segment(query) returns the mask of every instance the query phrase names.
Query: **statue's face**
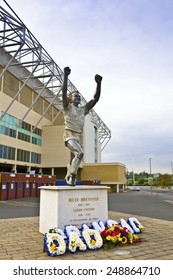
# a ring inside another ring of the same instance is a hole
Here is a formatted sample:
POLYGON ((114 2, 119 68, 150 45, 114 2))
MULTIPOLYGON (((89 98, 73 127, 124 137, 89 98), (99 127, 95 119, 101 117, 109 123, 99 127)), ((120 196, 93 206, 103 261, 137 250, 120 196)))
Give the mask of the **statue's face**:
POLYGON ((72 97, 71 102, 78 105, 80 103, 81 99, 80 95, 78 94, 80 93, 74 92, 72 95, 72 97))

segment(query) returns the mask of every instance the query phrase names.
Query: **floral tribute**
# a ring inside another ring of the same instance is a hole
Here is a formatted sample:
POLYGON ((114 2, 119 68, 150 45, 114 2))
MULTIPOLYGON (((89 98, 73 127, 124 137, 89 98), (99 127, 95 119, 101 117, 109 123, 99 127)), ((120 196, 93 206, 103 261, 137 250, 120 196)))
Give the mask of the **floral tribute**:
POLYGON ((133 217, 128 219, 128 224, 129 224, 132 229, 133 227, 133 229, 135 233, 139 233, 143 231, 144 229, 144 228, 140 222, 139 222, 137 218, 133 217))
POLYGON ((72 252, 76 252, 78 248, 81 251, 86 251, 87 247, 77 234, 76 232, 70 232, 70 234, 68 240, 68 250, 72 252))
POLYGON ((67 226, 65 229, 65 233, 60 229, 55 228, 49 230, 49 233, 46 233, 44 237, 44 252, 47 252, 48 255, 52 257, 63 255, 67 250, 71 252, 71 253, 75 253, 77 250, 82 251, 86 251, 87 248, 91 250, 95 250, 101 248, 103 244, 103 241, 98 231, 94 229, 90 229, 86 226, 87 227, 83 227, 82 234, 82 236, 79 230, 79 229, 74 226, 67 226))
POLYGON ((93 250, 101 248, 103 245, 103 240, 100 234, 97 230, 91 229, 86 229, 82 231, 82 235, 84 239, 84 241, 87 245, 90 250, 93 250))
POLYGON ((101 237, 103 238, 104 248, 104 249, 108 250, 113 248, 116 246, 120 246, 135 243, 140 242, 141 240, 137 235, 132 233, 126 228, 118 224, 117 224, 110 227, 106 227, 103 231, 100 232, 101 237))
POLYGON ((66 251, 66 244, 63 237, 53 229, 52 229, 48 232, 50 233, 45 234, 44 239, 44 252, 47 252, 48 255, 54 257, 59 255, 63 255, 66 251))
POLYGON ((101 221, 93 222, 90 228, 85 224, 83 224, 80 230, 75 226, 71 225, 64 228, 64 231, 56 227, 57 228, 50 229, 48 233, 45 234, 44 239, 44 252, 47 252, 48 255, 53 257, 63 255, 67 250, 74 254, 77 250, 81 251, 92 250, 96 250, 102 248, 107 249, 111 249, 116 246, 120 246, 124 245, 133 244, 141 241, 137 234, 143 232, 144 228, 140 222, 136 218, 132 217, 127 220, 127 223, 124 219, 120 219, 119 223, 113 220, 107 220, 106 225, 101 221))

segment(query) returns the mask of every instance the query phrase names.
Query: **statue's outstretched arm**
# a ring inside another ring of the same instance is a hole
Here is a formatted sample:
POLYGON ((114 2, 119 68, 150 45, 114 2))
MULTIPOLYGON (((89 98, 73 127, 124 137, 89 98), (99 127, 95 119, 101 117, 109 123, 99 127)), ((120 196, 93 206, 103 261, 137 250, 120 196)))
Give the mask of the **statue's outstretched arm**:
POLYGON ((69 101, 67 95, 67 90, 68 76, 70 75, 71 71, 72 70, 68 67, 65 67, 64 70, 64 78, 62 88, 62 97, 63 107, 67 107, 69 103, 69 101))
POLYGON ((96 89, 93 99, 86 103, 86 106, 88 110, 91 110, 95 105, 98 101, 100 97, 101 91, 101 85, 102 77, 100 75, 96 74, 95 76, 95 80, 97 85, 96 84, 96 89))

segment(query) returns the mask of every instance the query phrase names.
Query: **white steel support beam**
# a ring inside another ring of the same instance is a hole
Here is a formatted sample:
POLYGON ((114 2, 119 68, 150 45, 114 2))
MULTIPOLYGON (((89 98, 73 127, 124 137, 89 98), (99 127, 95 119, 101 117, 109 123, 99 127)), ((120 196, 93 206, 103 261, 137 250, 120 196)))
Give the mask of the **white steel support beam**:
MULTIPOLYGON (((53 106, 58 109, 58 113, 52 123, 53 123, 60 113, 62 109, 62 104, 60 98, 60 93, 63 81, 64 73, 38 41, 12 9, 5 0, 4 1, 4 7, 0 6, 0 63, 3 67, 0 77, 1 78, 7 70, 10 72, 23 82, 22 86, 16 94, 11 103, 7 107, 4 113, 5 115, 19 94, 22 88, 27 85, 34 91, 38 93, 38 97, 41 96, 50 104, 43 113, 39 121, 34 128, 35 129, 49 108, 53 106)), ((93 118, 98 128, 99 140, 101 144, 102 150, 104 149, 111 137, 111 133, 109 129, 93 109, 90 113, 93 118)), ((69 79, 68 82, 68 92, 77 91, 79 92, 69 79)), ((34 100, 30 107, 21 120, 24 120, 35 104, 36 100, 34 100)), ((82 103, 85 104, 86 102, 81 93, 82 103)))

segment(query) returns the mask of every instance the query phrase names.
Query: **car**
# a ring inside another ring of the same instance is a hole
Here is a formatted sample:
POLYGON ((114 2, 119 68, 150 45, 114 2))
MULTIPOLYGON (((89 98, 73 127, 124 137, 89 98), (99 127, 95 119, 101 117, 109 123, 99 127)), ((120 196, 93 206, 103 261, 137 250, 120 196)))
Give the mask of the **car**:
POLYGON ((134 189, 132 190, 136 191, 140 191, 140 186, 134 186, 134 189))
POLYGON ((128 189, 134 191, 140 191, 140 186, 128 186, 128 189))

